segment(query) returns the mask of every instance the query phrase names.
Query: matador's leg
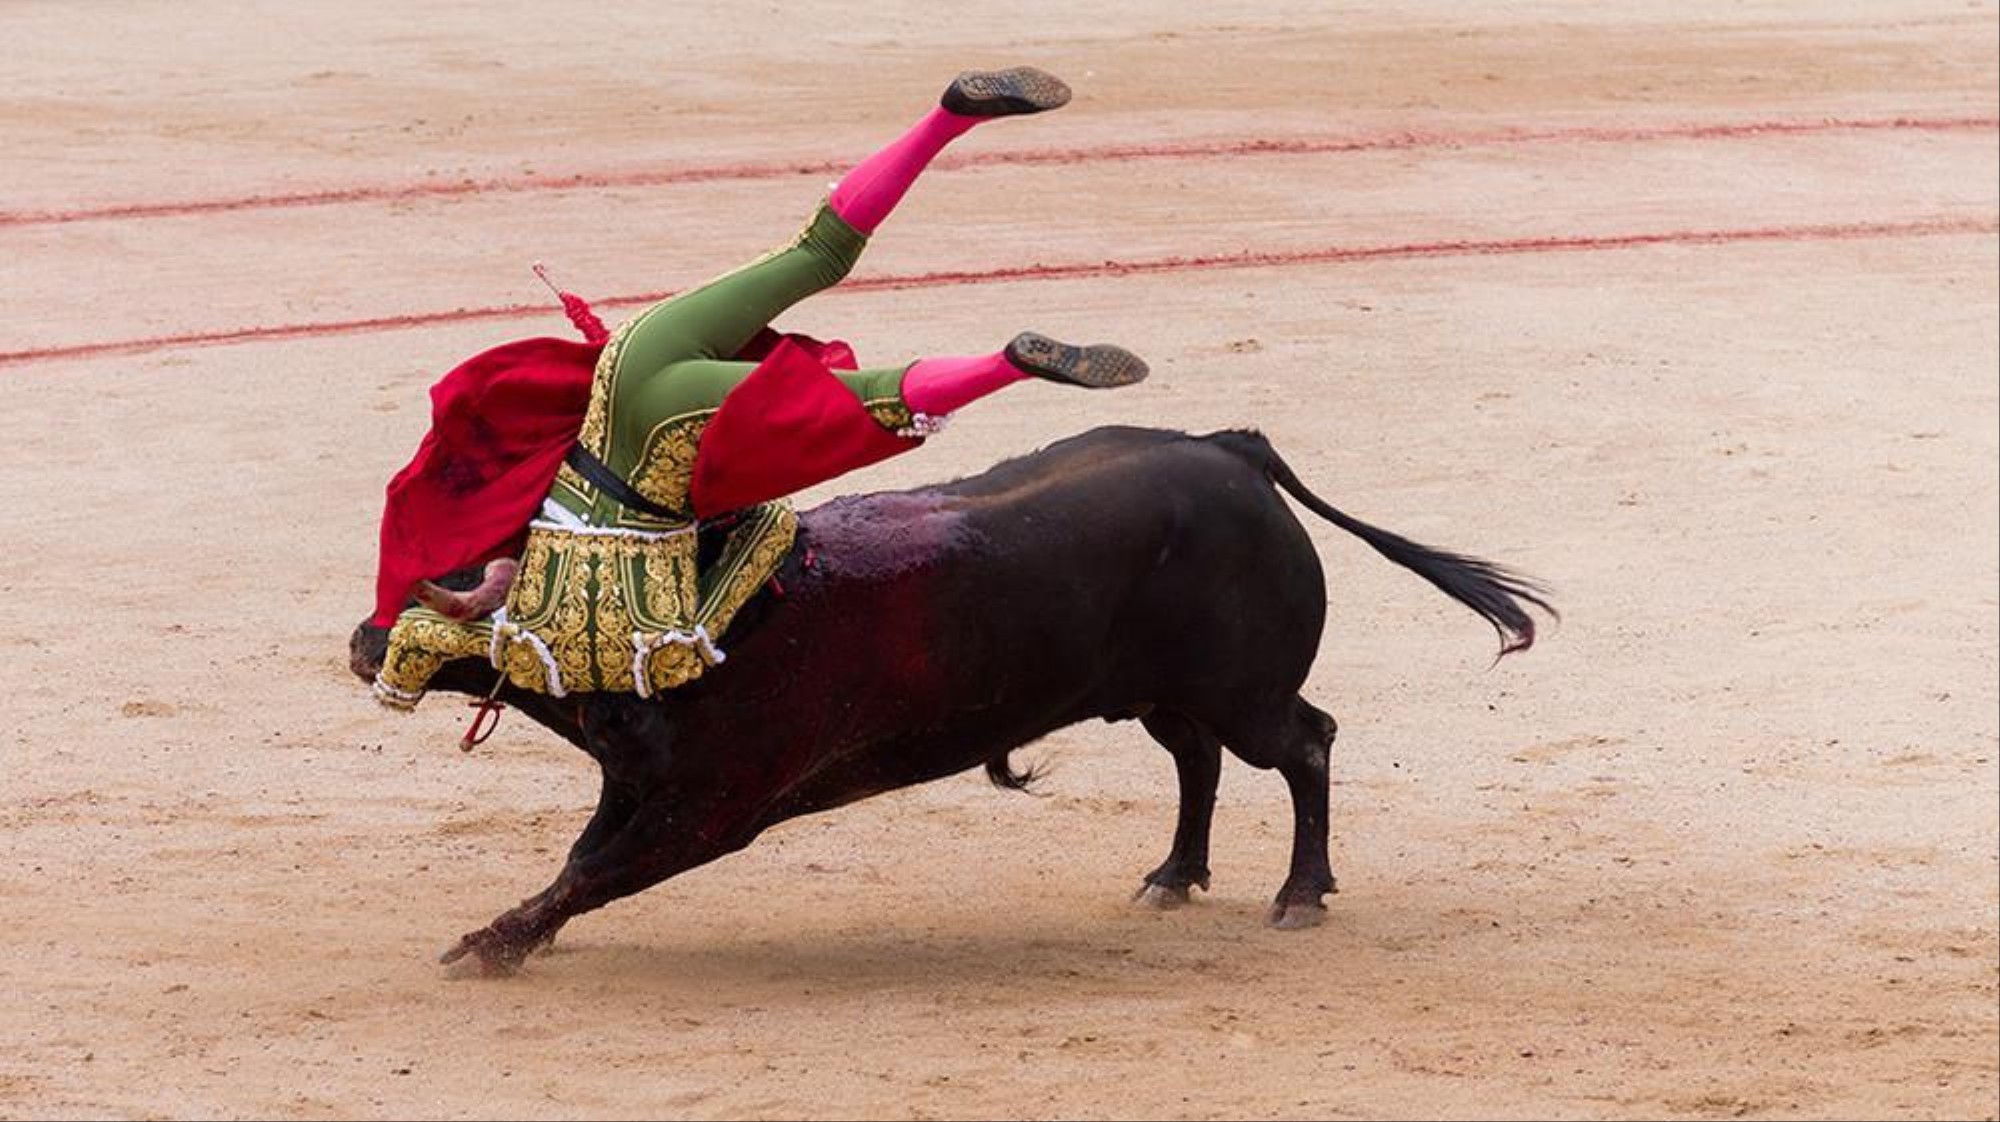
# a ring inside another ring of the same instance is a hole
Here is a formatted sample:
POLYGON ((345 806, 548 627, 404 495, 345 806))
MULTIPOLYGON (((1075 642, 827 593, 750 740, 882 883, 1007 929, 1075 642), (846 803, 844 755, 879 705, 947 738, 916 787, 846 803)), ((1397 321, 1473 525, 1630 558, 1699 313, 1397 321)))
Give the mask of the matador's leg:
MULTIPOLYGON (((1147 376, 1147 365, 1130 351, 1111 345, 1072 346, 1034 333, 1022 333, 1002 350, 985 355, 924 358, 903 366, 832 372, 883 424, 894 427, 887 418, 917 414, 941 417, 1015 382, 1032 377, 1089 388, 1110 388, 1134 384, 1147 376), (905 409, 877 409, 901 403, 905 409)), ((695 360, 670 365, 662 377, 653 380, 645 403, 651 414, 671 416, 714 408, 758 366, 754 362, 695 360)))
POLYGON ((902 197, 933 158, 954 139, 987 119, 1046 111, 1067 103, 1071 93, 1061 81, 1032 67, 960 74, 934 109, 896 141, 863 161, 834 186, 827 203, 793 242, 741 268, 670 299, 642 313, 627 334, 619 359, 619 368, 647 374, 689 359, 731 359, 762 329, 795 303, 838 282, 852 269, 868 237, 902 197))
POLYGON ((1061 107, 1072 97, 1068 86, 1053 76, 1033 68, 1025 67, 1001 71, 962 73, 941 96, 940 104, 894 142, 852 169, 832 190, 829 204, 845 221, 864 234, 872 233, 900 200, 932 159, 949 143, 983 121, 998 117, 1037 113, 1061 107))

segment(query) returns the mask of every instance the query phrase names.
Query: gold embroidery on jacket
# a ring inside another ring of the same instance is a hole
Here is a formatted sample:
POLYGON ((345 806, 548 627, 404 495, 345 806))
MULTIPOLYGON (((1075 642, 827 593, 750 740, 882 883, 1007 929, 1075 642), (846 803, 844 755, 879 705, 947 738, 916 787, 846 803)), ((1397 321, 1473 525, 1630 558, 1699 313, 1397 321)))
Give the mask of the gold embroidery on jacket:
MULTIPOLYGON (((630 479, 632 486, 644 497, 671 510, 688 511, 691 505, 690 492, 695 462, 701 437, 717 410, 713 408, 669 418, 655 426, 644 442, 637 466, 630 479)), ((621 518, 621 523, 648 528, 659 528, 661 521, 651 516, 627 511, 621 518)))
POLYGON ((913 425, 913 413, 900 397, 887 397, 866 402, 864 407, 877 424, 893 433, 899 433, 913 425))
POLYGON ((378 693, 382 686, 413 704, 445 662, 459 658, 487 656, 494 630, 487 620, 460 623, 418 606, 407 610, 400 615, 390 634, 387 653, 377 676, 378 693))

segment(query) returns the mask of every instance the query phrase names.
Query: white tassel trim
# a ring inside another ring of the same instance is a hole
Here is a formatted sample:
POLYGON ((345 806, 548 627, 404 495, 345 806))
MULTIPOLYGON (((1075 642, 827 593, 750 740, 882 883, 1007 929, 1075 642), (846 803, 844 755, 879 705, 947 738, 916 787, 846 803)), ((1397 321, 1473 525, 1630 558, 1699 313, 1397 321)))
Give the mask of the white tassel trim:
POLYGON ((924 413, 912 413, 911 424, 897 430, 896 435, 906 438, 925 438, 940 434, 945 430, 952 418, 952 414, 933 415, 924 413))
POLYGON ((579 516, 551 498, 545 498, 540 510, 540 522, 551 523, 563 529, 588 529, 589 523, 579 516))
POLYGON ((493 635, 489 651, 489 661, 495 669, 504 672, 504 652, 508 644, 526 642, 543 664, 550 695, 559 698, 566 696, 566 690, 559 670, 546 643, 532 631, 512 625, 508 620, 504 606, 492 615, 493 635))
POLYGON ((696 625, 692 633, 673 630, 649 638, 643 633, 633 633, 634 652, 633 673, 635 690, 640 697, 650 698, 652 694, 645 664, 652 653, 669 645, 694 647, 710 665, 718 665, 726 661, 726 655, 716 646, 704 625, 696 625))
POLYGON ((696 533, 700 527, 698 522, 691 522, 686 526, 664 531, 648 531, 623 527, 594 527, 581 524, 565 524, 538 518, 530 523, 530 528, 578 536, 602 536, 630 538, 643 541, 661 541, 696 533))
POLYGON ((390 685, 377 674, 372 687, 374 695, 379 703, 388 708, 404 712, 413 711, 424 696, 423 692, 409 692, 398 689, 390 685))

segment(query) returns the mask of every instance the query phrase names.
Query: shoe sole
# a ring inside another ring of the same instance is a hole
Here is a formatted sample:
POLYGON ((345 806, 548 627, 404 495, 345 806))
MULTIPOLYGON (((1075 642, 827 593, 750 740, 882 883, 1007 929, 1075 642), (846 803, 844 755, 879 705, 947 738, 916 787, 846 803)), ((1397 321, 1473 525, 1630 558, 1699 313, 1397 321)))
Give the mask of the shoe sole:
POLYGON ((1065 82, 1032 66, 997 71, 970 71, 961 73, 944 94, 942 104, 946 109, 965 116, 992 117, 1038 113, 1060 108, 1071 100, 1072 92, 1065 82))
POLYGON ((1011 362, 1029 373, 1052 380, 1093 389, 1122 387, 1145 380, 1149 372, 1147 364, 1131 352, 1113 345, 1077 346, 1063 343, 1037 333, 1022 333, 1009 344, 1006 353, 1011 362))

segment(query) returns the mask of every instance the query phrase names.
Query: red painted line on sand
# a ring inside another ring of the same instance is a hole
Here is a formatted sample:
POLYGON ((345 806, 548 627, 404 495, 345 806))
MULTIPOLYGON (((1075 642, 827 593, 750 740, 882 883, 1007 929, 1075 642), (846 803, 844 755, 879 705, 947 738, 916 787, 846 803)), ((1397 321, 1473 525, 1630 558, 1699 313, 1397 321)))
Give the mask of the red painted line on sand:
MULTIPOLYGON (((1222 269, 1265 268, 1385 260, 1612 250, 1667 245, 1715 245, 1752 242, 1795 242, 2000 233, 2000 219, 1980 216, 1935 218, 1895 222, 1869 222, 1490 240, 1454 240, 1367 246, 1334 246, 1292 250, 1260 251, 1123 261, 1072 262, 972 271, 943 271, 856 278, 830 290, 830 294, 1023 281, 1138 275, 1222 269)), ((551 304, 515 304, 349 320, 241 328, 0 352, 0 366, 204 345, 317 337, 481 320, 551 315, 551 304)), ((601 306, 646 305, 674 295, 673 291, 607 297, 596 302, 601 306)))
MULTIPOLYGON (((1464 131, 1411 131, 1314 137, 1229 138, 1153 144, 1031 149, 941 158, 935 166, 945 169, 1000 165, 1047 165, 1319 154, 1557 142, 1643 142, 1669 140, 1712 140, 1862 131, 1958 132, 2000 130, 2000 116, 1932 117, 1895 116, 1617 127, 1512 128, 1464 131)), ((114 204, 64 210, 0 211, 0 228, 121 219, 159 218, 266 209, 455 198, 504 193, 553 192, 838 175, 850 165, 842 161, 751 162, 677 168, 641 168, 542 176, 525 173, 445 182, 393 183, 203 199, 114 204)))

